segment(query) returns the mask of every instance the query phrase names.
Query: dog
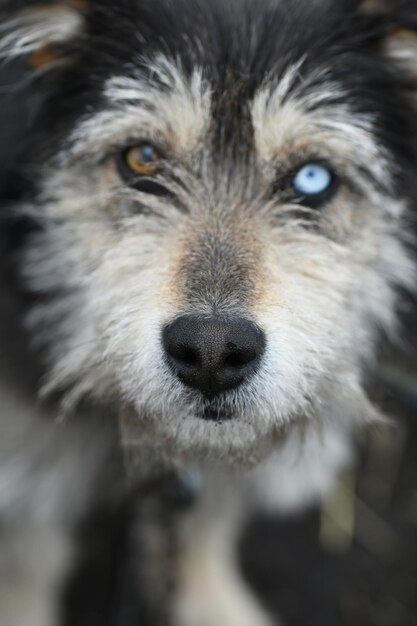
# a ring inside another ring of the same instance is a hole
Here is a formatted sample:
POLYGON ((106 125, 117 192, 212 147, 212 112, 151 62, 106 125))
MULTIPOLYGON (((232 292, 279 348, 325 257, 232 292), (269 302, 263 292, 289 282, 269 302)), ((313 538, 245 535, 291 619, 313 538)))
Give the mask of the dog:
POLYGON ((155 521, 143 525, 149 592, 153 623, 186 626, 267 626, 274 623, 241 583, 232 552, 242 523, 254 510, 296 511, 323 497, 333 486, 338 472, 352 462, 355 436, 368 424, 385 419, 367 397, 364 382, 374 363, 381 336, 399 337, 402 294, 415 291, 414 212, 417 198, 417 14, 412 2, 337 0, 76 0, 57 3, 5 2, 0 30, 0 56, 6 60, 26 58, 36 110, 9 177, 20 180, 13 201, 4 209, 5 223, 15 225, 9 251, 15 284, 24 292, 24 327, 42 360, 41 396, 49 399, 48 412, 67 424, 47 427, 31 400, 22 409, 12 403, 2 419, 8 428, 0 459, 9 482, 1 502, 1 512, 21 549, 8 556, 20 575, 1 577, 0 623, 6 626, 47 626, 58 623, 59 591, 72 561, 71 528, 97 492, 106 444, 86 436, 80 424, 99 408, 109 412, 119 431, 131 485, 172 471, 197 499, 174 523, 175 557, 167 567, 160 545, 171 545, 155 521), (52 561, 36 567, 47 544, 52 561), (24 592, 30 600, 24 607, 11 598, 24 592), (14 427, 16 413, 25 413, 24 426, 14 427), (78 434, 67 434, 75 420, 78 434))

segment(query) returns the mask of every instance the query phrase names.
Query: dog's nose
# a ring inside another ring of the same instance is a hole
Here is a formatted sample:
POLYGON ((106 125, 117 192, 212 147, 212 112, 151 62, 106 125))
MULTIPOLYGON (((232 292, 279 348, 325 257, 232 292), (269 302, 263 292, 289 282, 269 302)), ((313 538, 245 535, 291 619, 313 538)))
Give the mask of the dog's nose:
POLYGON ((251 322, 243 318, 208 318, 189 315, 184 315, 166 327, 163 332, 163 343, 169 364, 176 375, 186 386, 200 390, 205 396, 213 397, 223 392, 237 387, 256 371, 265 348, 265 338, 261 330, 251 322))

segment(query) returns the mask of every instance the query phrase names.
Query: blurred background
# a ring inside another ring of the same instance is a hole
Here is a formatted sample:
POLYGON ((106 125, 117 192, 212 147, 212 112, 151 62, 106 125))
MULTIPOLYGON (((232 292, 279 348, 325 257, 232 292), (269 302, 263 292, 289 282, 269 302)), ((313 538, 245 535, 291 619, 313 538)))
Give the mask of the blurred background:
MULTIPOLYGON (((272 613, 280 615, 288 626, 417 626, 417 417, 416 330, 413 316, 409 312, 402 350, 387 348, 381 355, 378 377, 369 383, 369 390, 394 418, 393 424, 374 429, 358 444, 358 467, 342 477, 337 489, 321 509, 310 511, 303 516, 284 520, 269 518, 255 520, 242 539, 240 556, 245 577, 272 613)), ((84 547, 83 556, 67 588, 65 602, 66 626, 147 626, 140 602, 130 583, 127 564, 126 539, 129 532, 126 510, 103 513, 80 529, 80 538, 84 547)), ((22 66, 16 65, 0 68, 0 182, 18 154, 20 139, 37 107, 22 66)), ((2 327, 1 338, 7 335, 2 327)))

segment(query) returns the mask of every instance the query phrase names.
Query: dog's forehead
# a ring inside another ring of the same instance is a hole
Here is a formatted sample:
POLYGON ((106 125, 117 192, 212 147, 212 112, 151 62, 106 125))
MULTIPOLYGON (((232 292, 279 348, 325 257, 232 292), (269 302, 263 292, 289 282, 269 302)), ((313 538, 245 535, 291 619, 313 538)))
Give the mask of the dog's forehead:
POLYGON ((244 79, 237 80, 233 77, 223 83, 221 90, 198 64, 190 73, 181 63, 160 53, 153 58, 139 61, 146 64, 146 75, 140 67, 131 67, 129 73, 107 78, 103 87, 105 105, 100 111, 83 118, 72 133, 73 149, 77 152, 104 156, 111 146, 117 147, 134 140, 153 140, 167 145, 172 152, 185 160, 192 157, 198 150, 212 148, 219 157, 219 144, 212 141, 215 134, 228 146, 236 143, 242 152, 250 150, 264 161, 272 161, 277 157, 285 161, 289 153, 321 151, 325 145, 327 152, 342 153, 366 166, 373 163, 378 170, 384 167, 381 148, 377 143, 373 132, 374 116, 352 111, 343 85, 329 75, 327 67, 322 64, 303 74, 304 57, 291 64, 279 75, 269 75, 250 94, 244 79))
POLYGON ((89 44, 91 54, 87 62, 94 68, 95 74, 105 80, 138 67, 143 74, 153 79, 152 73, 161 58, 166 58, 189 76, 195 72, 196 67, 203 68, 205 77, 212 83, 214 91, 218 93, 233 85, 235 94, 250 96, 270 76, 280 76, 306 55, 313 63, 316 56, 321 61, 325 53, 331 62, 334 44, 341 46, 341 38, 338 34, 341 28, 335 6, 331 12, 325 10, 328 1, 310 2, 306 0, 233 0, 226 3, 221 0, 178 0, 174 3, 167 0, 135 2, 125 0, 121 5, 127 5, 125 12, 114 9, 93 15, 89 30, 91 37, 89 44))
MULTIPOLYGON (((82 62, 73 71, 76 82, 80 73, 85 73, 85 93, 92 94, 93 106, 83 92, 79 97, 84 114, 80 115, 76 100, 64 106, 70 124, 75 125, 71 137, 80 154, 84 149, 104 156, 110 146, 116 148, 130 140, 161 139, 180 154, 192 156, 196 148, 215 134, 225 142, 256 151, 264 159, 272 159, 284 145, 298 140, 306 144, 317 142, 330 146, 329 137, 346 138, 335 146, 335 152, 344 153, 352 146, 358 153, 360 146, 366 163, 376 162, 375 143, 383 144, 375 135, 374 125, 382 119, 379 89, 372 86, 373 75, 377 76, 380 69, 367 49, 367 37, 353 31, 342 1, 337 4, 328 1, 308 2, 301 0, 236 0, 226 3, 215 0, 178 0, 174 3, 164 0, 136 2, 123 0, 119 6, 93 14, 82 62)), ((64 84, 59 100, 68 101, 67 88, 64 84)), ((357 155, 350 152, 351 159, 356 160, 357 155)))
MULTIPOLYGON (((132 131, 144 124, 153 132, 174 135, 180 139, 181 148, 192 149, 200 137, 216 122, 219 136, 232 138, 237 132, 239 141, 250 139, 252 118, 259 118, 262 108, 269 120, 273 111, 278 112, 277 102, 284 104, 288 95, 293 102, 301 100, 304 108, 319 108, 323 103, 319 92, 346 96, 335 82, 336 65, 340 60, 340 51, 350 46, 338 33, 341 27, 336 17, 340 10, 326 11, 327 0, 309 3, 302 0, 234 0, 230 2, 196 0, 192 2, 184 0, 135 3, 125 0, 121 4, 125 10, 114 9, 96 14, 92 20, 86 57, 83 61, 90 90, 94 76, 94 88, 100 92, 98 112, 102 123, 90 124, 91 136, 99 135, 104 142, 106 134, 114 133, 115 140, 131 122, 132 131), (311 76, 316 78, 316 89, 310 90, 311 76), (111 110, 122 114, 111 119, 111 110), (290 93, 295 84, 298 89, 290 93)), ((264 135, 269 132, 264 123, 264 135)))

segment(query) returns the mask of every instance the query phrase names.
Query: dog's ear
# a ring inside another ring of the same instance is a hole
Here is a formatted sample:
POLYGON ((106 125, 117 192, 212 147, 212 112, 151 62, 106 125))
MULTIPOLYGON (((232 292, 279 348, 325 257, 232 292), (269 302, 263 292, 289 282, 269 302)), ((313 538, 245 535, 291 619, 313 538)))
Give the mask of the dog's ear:
POLYGON ((361 13, 374 17, 384 25, 383 52, 386 59, 393 64, 395 68, 413 80, 417 86, 417 0, 359 0, 361 13))
POLYGON ((417 84, 417 30, 412 30, 405 28, 397 27, 388 36, 385 42, 384 51, 386 56, 399 70, 404 72, 417 84))
POLYGON ((84 14, 88 9, 88 2, 84 0, 64 0, 53 2, 26 1, 13 0, 3 5, 0 11, 0 59, 9 60, 18 57, 25 56, 33 67, 38 68, 53 66, 59 61, 64 60, 72 42, 83 33, 84 21, 84 14))

